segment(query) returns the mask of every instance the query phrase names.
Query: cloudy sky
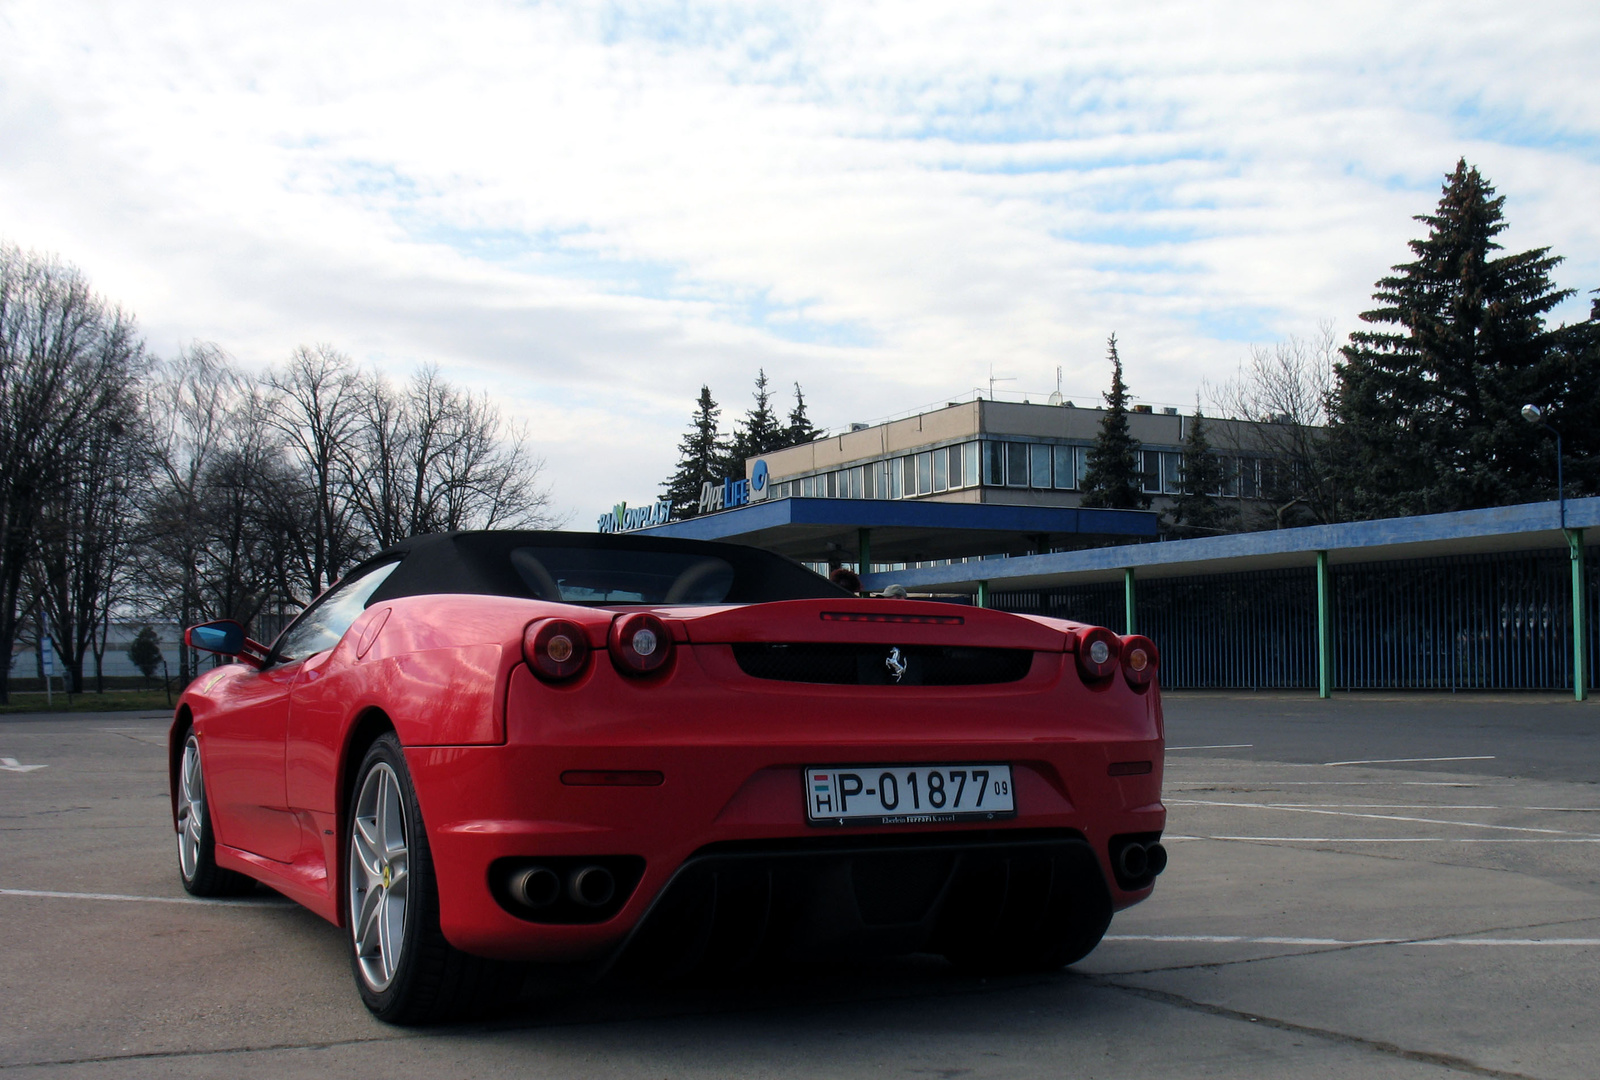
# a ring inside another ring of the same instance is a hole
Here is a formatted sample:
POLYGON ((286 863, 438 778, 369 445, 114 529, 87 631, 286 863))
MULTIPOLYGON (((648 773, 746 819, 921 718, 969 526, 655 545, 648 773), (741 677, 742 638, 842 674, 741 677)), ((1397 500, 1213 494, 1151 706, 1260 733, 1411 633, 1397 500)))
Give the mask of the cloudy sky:
MULTIPOLYGON (((430 361, 528 421, 558 502, 581 528, 615 501, 648 502, 667 473, 702 381, 733 415, 743 412, 758 367, 781 389, 801 381, 815 421, 834 428, 972 394, 994 371, 1005 390, 1048 394, 1061 366, 1066 395, 1087 402, 1107 383, 1103 339, 1114 330, 1139 400, 1188 406, 1203 379, 1226 379, 1250 347, 1331 322, 1347 333, 1384 268, 1402 259, 1445 174, 1463 154, 1507 195, 1508 247, 1550 246, 1565 259, 1557 283, 1586 292, 1600 286, 1600 7, 1591 0, 1503 3, 909 3, 293 3, 0 1, 0 239, 61 255, 138 315, 154 350, 169 355, 191 339, 215 340, 247 365, 272 365, 299 343, 327 342, 398 376, 430 361)), ((1560 309, 1568 321, 1587 313, 1587 296, 1560 309)))

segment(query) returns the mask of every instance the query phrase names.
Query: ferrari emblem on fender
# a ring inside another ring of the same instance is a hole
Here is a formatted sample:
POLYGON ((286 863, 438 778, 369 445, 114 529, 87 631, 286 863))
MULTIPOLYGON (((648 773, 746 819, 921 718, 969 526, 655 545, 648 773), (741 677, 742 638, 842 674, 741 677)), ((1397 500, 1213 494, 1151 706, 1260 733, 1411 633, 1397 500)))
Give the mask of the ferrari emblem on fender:
POLYGON ((895 682, 899 684, 907 669, 907 665, 901 654, 901 650, 897 647, 893 647, 885 661, 885 666, 895 682))

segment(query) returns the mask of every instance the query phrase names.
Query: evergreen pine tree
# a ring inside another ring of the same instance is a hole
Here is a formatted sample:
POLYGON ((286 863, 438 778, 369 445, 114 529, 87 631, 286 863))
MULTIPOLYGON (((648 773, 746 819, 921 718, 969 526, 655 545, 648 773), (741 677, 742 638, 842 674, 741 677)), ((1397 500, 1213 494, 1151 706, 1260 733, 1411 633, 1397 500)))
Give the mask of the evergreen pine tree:
POLYGON ((1221 461, 1212 452, 1206 432, 1203 414, 1197 402, 1195 413, 1190 419, 1189 430, 1184 441, 1182 461, 1182 482, 1173 512, 1173 519, 1179 533, 1190 535, 1209 535, 1223 530, 1226 514, 1212 494, 1220 490, 1222 482, 1221 461))
POLYGON ((761 368, 755 381, 754 408, 750 409, 735 431, 728 445, 722 468, 727 477, 741 478, 745 475, 745 459, 759 456, 787 445, 785 431, 780 426, 771 406, 767 377, 761 368))
POLYGON ((718 435, 719 407, 712 397, 708 386, 703 384, 689 432, 679 442, 680 459, 676 471, 662 486, 673 505, 676 516, 684 518, 696 516, 699 512, 699 500, 704 481, 720 482, 725 449, 718 435))
POLYGON ((1151 497, 1143 491, 1143 480, 1138 443, 1134 440, 1129 429, 1126 387, 1114 333, 1108 340, 1108 355, 1113 367, 1112 389, 1103 396, 1107 407, 1101 421, 1099 434, 1088 455, 1084 494, 1081 501, 1082 506, 1124 509, 1148 509, 1151 497))
POLYGON ((795 405, 788 415, 788 425, 785 437, 785 445, 791 446, 805 443, 815 440, 818 430, 809 419, 800 383, 794 382, 795 405))
POLYGON ((1570 294, 1553 286, 1548 274, 1560 262, 1545 247, 1496 258, 1504 200, 1463 158, 1446 181, 1436 213, 1415 218, 1428 226, 1428 237, 1409 243, 1416 257, 1376 283, 1375 308, 1360 315, 1373 329, 1352 333, 1337 370, 1331 430, 1341 486, 1358 513, 1373 516, 1447 511, 1523 501, 1532 485, 1553 488, 1530 463, 1549 453, 1541 445, 1542 433, 1519 417, 1523 403, 1550 404, 1564 396, 1556 336, 1544 328, 1544 316, 1570 294))
POLYGON ((163 657, 158 636, 153 628, 147 625, 141 628, 128 647, 127 652, 130 661, 142 674, 147 685, 162 662, 163 657))
MULTIPOLYGON (((1534 400, 1542 409, 1548 404, 1551 421, 1563 431, 1566 488, 1568 497, 1600 495, 1600 290, 1596 290, 1597 296, 1592 302, 1590 318, 1564 331, 1559 356, 1563 394, 1547 402, 1534 400)), ((1546 453, 1553 456, 1552 445, 1546 453)))

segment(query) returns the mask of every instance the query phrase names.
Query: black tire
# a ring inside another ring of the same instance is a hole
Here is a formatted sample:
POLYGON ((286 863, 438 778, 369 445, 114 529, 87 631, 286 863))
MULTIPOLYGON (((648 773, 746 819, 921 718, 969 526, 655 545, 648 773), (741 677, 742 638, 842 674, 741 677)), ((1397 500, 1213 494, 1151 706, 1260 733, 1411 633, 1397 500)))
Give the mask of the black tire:
POLYGON ((438 893, 425 826, 400 745, 394 733, 383 734, 370 746, 358 770, 346 806, 344 916, 348 923, 352 969, 363 1003, 379 1020, 398 1025, 428 1024, 479 1016, 515 1001, 522 973, 514 966, 469 955, 451 946, 440 930, 438 893), (376 799, 384 800, 388 816, 399 810, 399 823, 375 815, 376 799), (405 881, 403 898, 393 886, 405 881), (382 928, 386 921, 393 931, 386 938, 382 928), (397 856, 405 862, 397 876, 397 856))
POLYGON ((246 875, 218 867, 215 861, 215 839, 205 788, 202 761, 197 737, 191 729, 186 734, 176 782, 178 811, 177 825, 180 879, 186 891, 194 896, 208 898, 240 896, 254 891, 257 882, 246 875))

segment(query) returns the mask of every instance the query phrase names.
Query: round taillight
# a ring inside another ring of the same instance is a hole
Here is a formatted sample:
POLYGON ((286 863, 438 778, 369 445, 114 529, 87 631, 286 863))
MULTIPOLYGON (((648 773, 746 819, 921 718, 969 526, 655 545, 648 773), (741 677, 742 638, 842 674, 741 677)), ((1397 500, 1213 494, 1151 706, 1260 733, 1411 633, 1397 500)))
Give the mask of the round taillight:
POLYGON ((1146 686, 1152 682, 1159 666, 1159 655, 1153 643, 1146 637, 1136 635, 1123 639, 1121 645, 1122 665, 1125 678, 1131 686, 1138 687, 1146 686))
POLYGON ((614 663, 624 674, 645 675, 660 670, 671 658, 673 647, 671 633, 663 622, 653 615, 641 612, 623 616, 612 624, 609 640, 609 650, 614 663))
POLYGON ((1109 677, 1117 668, 1122 641, 1111 631, 1100 626, 1079 631, 1076 652, 1078 668, 1085 680, 1096 681, 1109 677))
POLYGON ((552 681, 569 679, 582 671, 589 657, 590 647, 584 629, 577 624, 564 619, 548 619, 532 623, 525 630, 523 640, 524 657, 531 668, 542 678, 552 681))

